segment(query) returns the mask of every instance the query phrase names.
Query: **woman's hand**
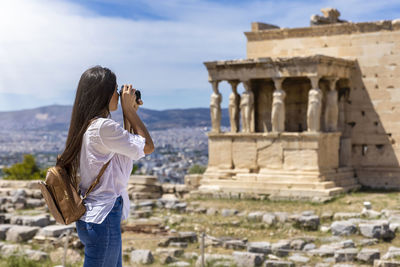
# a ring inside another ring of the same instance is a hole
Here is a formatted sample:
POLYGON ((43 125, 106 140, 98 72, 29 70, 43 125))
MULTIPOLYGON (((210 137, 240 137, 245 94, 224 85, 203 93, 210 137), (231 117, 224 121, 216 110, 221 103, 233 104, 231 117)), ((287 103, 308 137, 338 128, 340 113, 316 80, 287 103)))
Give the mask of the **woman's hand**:
POLYGON ((142 106, 143 104, 143 102, 140 98, 138 101, 139 103, 136 102, 136 97, 135 90, 130 83, 130 85, 124 84, 126 85, 123 85, 121 97, 121 105, 123 110, 133 108, 136 112, 141 104, 142 106))

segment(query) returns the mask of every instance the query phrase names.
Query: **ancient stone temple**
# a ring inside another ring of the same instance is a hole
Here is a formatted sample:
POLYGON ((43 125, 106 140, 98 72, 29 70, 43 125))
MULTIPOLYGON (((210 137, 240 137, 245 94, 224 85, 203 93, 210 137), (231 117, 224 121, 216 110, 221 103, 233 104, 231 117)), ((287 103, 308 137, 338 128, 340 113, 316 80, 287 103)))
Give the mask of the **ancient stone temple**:
POLYGON ((400 29, 400 20, 362 23, 350 23, 339 19, 340 13, 334 9, 322 9, 324 16, 311 16, 311 27, 287 29, 263 23, 252 23, 251 32, 245 32, 247 39, 247 59, 205 62, 212 88, 210 105, 212 128, 209 134, 209 162, 198 192, 240 195, 264 195, 277 198, 287 198, 322 199, 363 186, 374 188, 400 188, 399 148, 400 136, 400 29), (228 82, 232 89, 229 99, 229 108, 231 132, 221 132, 220 127, 222 97, 218 89, 221 82, 228 82), (245 90, 240 95, 237 89, 241 82, 245 90))

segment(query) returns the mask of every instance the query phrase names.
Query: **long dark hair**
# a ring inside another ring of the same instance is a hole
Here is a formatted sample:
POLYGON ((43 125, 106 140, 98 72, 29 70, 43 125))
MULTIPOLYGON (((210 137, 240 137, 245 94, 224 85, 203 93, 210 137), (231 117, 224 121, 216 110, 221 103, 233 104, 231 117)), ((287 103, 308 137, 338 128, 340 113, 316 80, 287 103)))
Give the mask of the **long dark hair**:
POLYGON ((73 184, 77 186, 78 182, 77 175, 80 160, 79 156, 80 154, 83 136, 92 120, 97 117, 107 117, 110 115, 109 104, 116 87, 116 76, 110 69, 99 66, 95 66, 85 71, 80 78, 72 111, 70 124, 64 152, 57 158, 57 165, 61 166, 65 168, 73 184))

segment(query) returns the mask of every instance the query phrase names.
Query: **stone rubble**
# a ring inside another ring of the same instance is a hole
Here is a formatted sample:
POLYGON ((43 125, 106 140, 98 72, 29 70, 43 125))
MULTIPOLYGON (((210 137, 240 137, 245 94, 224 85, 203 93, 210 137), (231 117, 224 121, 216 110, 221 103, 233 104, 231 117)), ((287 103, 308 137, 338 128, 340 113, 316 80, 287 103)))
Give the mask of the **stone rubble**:
MULTIPOLYGON (((234 227, 244 223, 265 227, 287 227, 294 233, 300 229, 313 232, 317 231, 325 232, 324 237, 300 237, 271 241, 268 236, 257 242, 233 236, 205 236, 205 246, 228 250, 230 254, 205 253, 205 263, 214 266, 313 266, 310 262, 320 261, 314 266, 355 266, 361 264, 380 266, 396 266, 400 253, 400 247, 391 246, 387 251, 369 247, 382 242, 390 242, 396 235, 396 230, 400 222, 400 210, 381 210, 378 221, 375 216, 366 216, 365 211, 372 212, 374 210, 365 208, 363 216, 358 213, 333 213, 325 210, 321 216, 312 211, 306 211, 295 213, 258 211, 203 207, 194 203, 187 203, 181 199, 159 198, 155 200, 147 199, 132 201, 133 214, 146 214, 145 218, 134 219, 134 221, 148 227, 152 225, 167 229, 168 235, 158 243, 159 247, 153 251, 139 248, 123 252, 125 256, 133 264, 149 264, 157 262, 167 266, 192 266, 190 262, 201 265, 201 256, 197 253, 184 251, 193 243, 200 247, 201 227, 194 232, 180 232, 170 228, 187 223, 185 214, 197 213, 206 216, 223 216, 228 222, 218 223, 222 226, 227 225, 234 227), (168 214, 164 217, 156 217, 154 213, 157 208, 166 210, 168 214), (320 225, 321 220, 327 225, 320 225), (329 229, 323 231, 323 226, 329 229)), ((57 224, 47 212, 32 214, 16 214, 20 204, 35 200, 43 204, 34 209, 42 209, 44 204, 40 198, 28 198, 36 194, 34 189, 28 190, 16 190, 6 195, 1 195, 4 191, 0 191, 0 205, 8 204, 13 213, 0 213, 0 252, 2 256, 23 255, 30 259, 37 261, 48 260, 59 261, 63 255, 64 233, 70 232, 70 248, 67 252, 71 261, 77 263, 82 261, 79 251, 83 249, 83 245, 77 236, 74 223, 66 226, 57 224), (49 254, 31 247, 31 243, 47 244, 56 248, 49 254), (21 201, 23 195, 30 201, 21 201)), ((175 187, 166 186, 166 191, 176 191, 175 187)), ((126 230, 138 229, 127 226, 126 230)))

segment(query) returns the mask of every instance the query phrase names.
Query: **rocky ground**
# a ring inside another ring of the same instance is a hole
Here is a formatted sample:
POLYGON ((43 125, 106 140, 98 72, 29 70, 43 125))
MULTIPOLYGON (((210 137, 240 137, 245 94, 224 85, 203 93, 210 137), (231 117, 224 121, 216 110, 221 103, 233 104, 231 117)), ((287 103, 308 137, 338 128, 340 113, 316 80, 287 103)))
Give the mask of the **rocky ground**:
MULTIPOLYGON (((203 248, 205 266, 400 266, 400 240, 396 235, 400 225, 399 193, 353 193, 323 204, 288 202, 274 202, 263 200, 217 199, 195 199, 183 193, 182 186, 161 185, 161 195, 158 199, 132 199, 131 216, 128 220, 123 222, 123 244, 124 266, 201 266, 203 248)), ((18 182, 0 181, 0 265, 14 255, 25 258, 42 266, 53 266, 63 264, 64 248, 68 237, 67 266, 82 266, 83 258, 83 247, 78 238, 73 224, 66 226, 56 224, 48 213, 41 195, 34 182, 18 182)), ((138 196, 137 192, 131 192, 133 198, 138 196)))

